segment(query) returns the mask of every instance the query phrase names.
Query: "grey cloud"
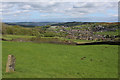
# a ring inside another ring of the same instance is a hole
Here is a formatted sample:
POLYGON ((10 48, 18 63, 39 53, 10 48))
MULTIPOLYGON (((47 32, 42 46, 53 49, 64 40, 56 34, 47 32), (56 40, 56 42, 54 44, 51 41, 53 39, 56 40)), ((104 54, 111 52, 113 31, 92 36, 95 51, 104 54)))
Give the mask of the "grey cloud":
POLYGON ((71 13, 74 11, 78 12, 82 12, 80 11, 87 13, 85 12, 89 12, 89 8, 90 8, 95 11, 99 9, 100 11, 100 9, 113 8, 115 7, 116 9, 117 5, 116 3, 95 3, 91 2, 85 3, 77 3, 77 2, 73 4, 72 3, 62 2, 52 2, 54 3, 46 2, 48 3, 44 2, 33 2, 35 3, 29 2, 19 2, 15 3, 14 2, 10 3, 6 3, 2 5, 6 7, 3 8, 3 10, 7 8, 10 9, 16 6, 17 6, 19 11, 19 9, 22 10, 33 10, 47 12, 66 12, 71 11, 71 13), (72 9, 71 10, 67 9, 71 7, 72 9), (75 9, 75 8, 79 8, 80 9, 75 9), (56 8, 57 11, 55 11, 56 8), (82 9, 83 7, 83 11, 82 9))

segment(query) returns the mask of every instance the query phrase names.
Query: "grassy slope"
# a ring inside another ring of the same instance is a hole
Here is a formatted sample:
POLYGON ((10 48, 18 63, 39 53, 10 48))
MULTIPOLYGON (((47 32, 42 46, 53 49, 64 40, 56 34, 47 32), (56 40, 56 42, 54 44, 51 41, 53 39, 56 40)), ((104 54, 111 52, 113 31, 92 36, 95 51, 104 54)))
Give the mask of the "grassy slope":
POLYGON ((74 78, 107 78, 105 77, 113 78, 117 77, 118 69, 117 71, 118 61, 118 46, 114 45, 93 45, 77 46, 65 45, 47 44, 39 44, 27 42, 4 42, 3 40, 3 51, 2 55, 3 59, 2 63, 3 69, 3 74, 2 72, 3 78, 9 78, 13 77, 18 78, 59 78, 67 78, 65 77, 74 78), (16 72, 12 73, 5 73, 6 62, 8 54, 12 54, 15 55, 16 59, 16 72), (82 60, 81 59, 82 57, 86 57, 86 59, 82 60), (92 61, 89 60, 92 59, 92 61))

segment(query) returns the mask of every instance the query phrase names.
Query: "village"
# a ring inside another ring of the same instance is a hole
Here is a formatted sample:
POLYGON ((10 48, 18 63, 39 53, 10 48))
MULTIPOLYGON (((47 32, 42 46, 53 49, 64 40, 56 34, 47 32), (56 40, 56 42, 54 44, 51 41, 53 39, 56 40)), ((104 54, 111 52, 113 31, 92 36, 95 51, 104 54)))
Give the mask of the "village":
POLYGON ((70 39, 86 40, 90 40, 101 41, 113 41, 117 39, 119 37, 118 32, 118 27, 114 26, 116 27, 106 27, 101 25, 95 26, 91 26, 83 25, 85 26, 82 25, 80 26, 75 26, 71 27, 65 26, 50 26, 50 28, 48 28, 48 30, 56 33, 63 33, 67 36, 64 36, 65 38, 70 39), (113 33, 114 34, 109 34, 109 33, 113 33), (108 34, 103 34, 106 33, 108 34))
MULTIPOLYGON (((110 24, 111 23, 87 23, 79 25, 72 25, 71 27, 71 23, 66 23, 68 24, 66 25, 64 25, 65 23, 62 25, 57 25, 59 24, 52 25, 38 26, 32 27, 32 28, 20 26, 18 25, 9 25, 5 23, 3 23, 2 30, 2 34, 5 35, 22 35, 35 36, 39 38, 42 37, 42 38, 46 38, 50 37, 51 38, 56 38, 54 37, 70 40, 77 40, 94 41, 119 41, 120 36, 119 33, 119 29, 118 24, 114 23, 110 24)), ((77 23, 76 21, 75 23, 77 23)))

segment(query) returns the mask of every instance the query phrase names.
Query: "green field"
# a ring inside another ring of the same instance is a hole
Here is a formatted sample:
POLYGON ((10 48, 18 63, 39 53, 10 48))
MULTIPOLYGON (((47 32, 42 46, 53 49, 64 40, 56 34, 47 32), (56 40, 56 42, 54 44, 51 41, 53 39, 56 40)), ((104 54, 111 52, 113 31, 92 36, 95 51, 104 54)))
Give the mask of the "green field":
POLYGON ((37 36, 33 36, 23 35, 4 35, 1 37, 7 40, 10 40, 20 38, 35 38, 37 36))
MULTIPOLYGON (((26 38, 24 39, 28 38, 26 39, 35 38, 36 38, 36 36, 32 36, 24 35, 4 35, 0 37, 3 38, 7 40, 10 40, 20 38, 26 38)), ((69 39, 57 37, 40 37, 43 38, 49 39, 52 38, 57 38, 61 40, 67 40, 70 41, 68 40, 75 42, 84 43, 91 42, 95 42, 91 40, 81 40, 73 39, 69 39)))
POLYGON ((118 46, 116 45, 83 45, 79 46, 67 45, 63 45, 42 43, 40 44, 28 42, 14 42, 2 41, 2 77, 5 78, 117 78, 118 76, 118 46), (13 73, 5 73, 5 69, 6 65, 7 57, 9 54, 13 54, 16 58, 16 71, 13 73), (83 57, 87 57, 82 60, 80 59, 83 57))
POLYGON ((109 35, 114 36, 115 35, 119 35, 118 29, 117 31, 113 32, 115 31, 111 31, 101 32, 96 32, 96 34, 103 35, 109 35))

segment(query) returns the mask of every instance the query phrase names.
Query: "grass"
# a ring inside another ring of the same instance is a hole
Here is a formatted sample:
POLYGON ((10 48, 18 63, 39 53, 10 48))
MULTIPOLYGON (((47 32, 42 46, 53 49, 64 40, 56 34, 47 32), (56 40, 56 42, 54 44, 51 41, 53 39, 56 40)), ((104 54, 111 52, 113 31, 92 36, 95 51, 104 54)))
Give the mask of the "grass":
POLYGON ((28 38, 37 37, 35 36, 22 35, 3 35, 2 37, 5 39, 10 40, 18 38, 28 38))
MULTIPOLYGON (((5 39, 10 40, 18 38, 35 38, 37 36, 33 36, 23 35, 3 35, 2 37, 5 39)), ((62 38, 58 37, 40 37, 43 38, 49 39, 52 38, 57 38, 61 40, 69 40, 75 42, 83 43, 90 42, 95 42, 91 40, 82 40, 70 39, 63 38, 61 37, 62 38)))
POLYGON ((118 46, 116 45, 86 45, 78 46, 66 45, 48 44, 47 43, 41 44, 34 43, 28 42, 13 42, 3 41, 2 50, 2 77, 5 78, 117 78, 118 76, 118 46), (5 69, 6 65, 7 57, 9 54, 13 54, 16 58, 16 71, 13 73, 5 73, 5 69), (81 60, 82 57, 87 57, 83 60, 81 60))
POLYGON ((96 42, 93 40, 85 40, 73 39, 61 38, 58 39, 64 40, 73 41, 74 42, 85 43, 92 42, 96 42))
POLYGON ((86 43, 89 42, 96 42, 93 40, 74 40, 74 42, 86 43))
POLYGON ((119 35, 119 32, 117 31, 113 32, 115 31, 108 31, 104 32, 96 32, 96 34, 103 35, 109 35, 114 36, 115 35, 119 35))

